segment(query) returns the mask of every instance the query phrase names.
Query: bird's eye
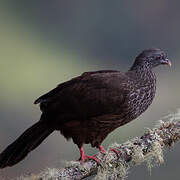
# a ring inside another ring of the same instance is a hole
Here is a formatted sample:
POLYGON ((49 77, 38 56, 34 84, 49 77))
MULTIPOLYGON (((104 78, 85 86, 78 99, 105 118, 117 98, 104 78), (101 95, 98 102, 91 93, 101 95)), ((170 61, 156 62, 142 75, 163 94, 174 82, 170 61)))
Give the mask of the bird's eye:
POLYGON ((159 60, 163 57, 159 56, 155 59, 159 60))

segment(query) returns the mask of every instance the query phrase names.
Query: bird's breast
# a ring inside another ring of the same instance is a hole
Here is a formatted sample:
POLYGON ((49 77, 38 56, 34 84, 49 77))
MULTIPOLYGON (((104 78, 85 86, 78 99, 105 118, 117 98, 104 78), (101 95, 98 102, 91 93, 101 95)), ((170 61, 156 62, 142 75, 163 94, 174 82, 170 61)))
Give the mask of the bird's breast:
POLYGON ((154 98, 156 90, 156 86, 155 83, 150 83, 143 86, 138 86, 132 87, 126 95, 125 101, 121 108, 122 108, 121 111, 123 112, 122 115, 124 120, 129 122, 130 121, 136 118, 146 110, 152 102, 154 98))

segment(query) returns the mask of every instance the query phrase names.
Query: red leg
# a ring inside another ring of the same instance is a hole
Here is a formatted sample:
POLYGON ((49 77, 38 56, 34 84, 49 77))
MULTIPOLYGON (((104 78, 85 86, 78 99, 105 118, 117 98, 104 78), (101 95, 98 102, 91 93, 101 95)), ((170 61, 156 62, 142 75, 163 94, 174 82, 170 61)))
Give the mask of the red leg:
MULTIPOLYGON (((105 149, 104 151, 103 145, 102 147, 100 144, 99 149, 101 153, 105 153, 106 151, 105 149)), ((97 154, 94 154, 93 157, 97 157, 97 154)))
POLYGON ((99 160, 94 156, 89 156, 85 155, 84 150, 82 145, 80 149, 81 160, 81 164, 84 164, 84 161, 87 159, 91 159, 97 162, 98 164, 99 162, 99 160))
POLYGON ((109 150, 113 151, 115 154, 116 152, 116 154, 119 159, 119 154, 121 153, 117 150, 112 148, 112 149, 109 150))
MULTIPOLYGON (((119 153, 120 154, 118 150, 114 149, 109 149, 112 151, 115 153, 116 153, 117 157, 119 157, 119 153)), ((103 147, 103 146, 100 145, 99 148, 100 152, 105 153, 106 152, 103 147)))
POLYGON ((100 152, 105 153, 106 152, 103 147, 103 146, 100 145, 99 148, 100 152))

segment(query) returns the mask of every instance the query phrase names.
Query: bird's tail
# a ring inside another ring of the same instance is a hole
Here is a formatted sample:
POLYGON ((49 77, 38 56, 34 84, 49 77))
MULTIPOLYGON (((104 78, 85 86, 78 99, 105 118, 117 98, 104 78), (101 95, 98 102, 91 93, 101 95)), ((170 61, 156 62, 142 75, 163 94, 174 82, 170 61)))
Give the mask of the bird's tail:
POLYGON ((47 126, 46 122, 40 121, 39 121, 26 130, 20 137, 6 148, 0 155, 0 168, 4 168, 8 166, 12 166, 14 165, 26 157, 28 153, 34 149, 39 145, 40 145, 43 140, 49 135, 53 132, 53 129, 49 129, 51 128, 47 126))

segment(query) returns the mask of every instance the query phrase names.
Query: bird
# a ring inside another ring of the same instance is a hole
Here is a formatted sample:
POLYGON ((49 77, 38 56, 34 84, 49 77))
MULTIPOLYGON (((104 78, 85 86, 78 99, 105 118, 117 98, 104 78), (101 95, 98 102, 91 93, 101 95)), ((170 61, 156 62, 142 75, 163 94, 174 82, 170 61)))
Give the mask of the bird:
POLYGON ((104 151, 102 144, 103 140, 115 129, 126 124, 140 116, 151 104, 156 94, 156 76, 152 69, 162 64, 171 66, 171 62, 168 58, 166 53, 160 49, 156 48, 150 48, 143 51, 136 57, 134 62, 127 72, 121 72, 117 70, 104 70, 85 72, 78 76, 60 84, 55 88, 51 90, 47 93, 39 97, 33 104, 40 104, 40 109, 42 113, 39 121, 26 130, 22 135, 5 149, 0 155, 0 168, 10 167, 16 164, 22 160, 33 150, 38 146, 54 131, 59 131, 67 140, 72 139, 73 141, 78 147, 80 151, 80 160, 83 165, 86 159, 92 159, 97 160, 95 156, 87 156, 84 151, 83 146, 85 144, 89 144, 93 147, 99 148, 100 152, 104 151))

